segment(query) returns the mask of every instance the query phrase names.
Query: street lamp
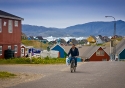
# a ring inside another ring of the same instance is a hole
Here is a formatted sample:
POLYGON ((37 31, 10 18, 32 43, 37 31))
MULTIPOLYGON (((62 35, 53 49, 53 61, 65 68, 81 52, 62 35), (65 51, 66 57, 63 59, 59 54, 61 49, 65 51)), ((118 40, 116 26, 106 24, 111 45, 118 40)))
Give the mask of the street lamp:
POLYGON ((116 32, 116 22, 115 17, 111 16, 104 16, 107 17, 105 18, 110 17, 114 19, 114 29, 113 38, 114 36, 113 45, 113 58, 115 61, 116 49, 116 43, 114 42, 116 42, 115 38, 116 32))

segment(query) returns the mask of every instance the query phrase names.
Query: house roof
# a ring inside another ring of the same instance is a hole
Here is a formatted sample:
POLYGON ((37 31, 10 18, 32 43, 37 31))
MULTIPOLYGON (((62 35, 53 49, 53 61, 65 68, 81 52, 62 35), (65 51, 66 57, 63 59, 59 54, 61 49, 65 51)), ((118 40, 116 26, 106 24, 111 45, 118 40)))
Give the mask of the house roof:
POLYGON ((5 18, 7 18, 19 20, 24 20, 24 19, 15 15, 8 13, 4 11, 0 10, 0 17, 5 18))
MULTIPOLYGON (((101 46, 90 46, 82 55, 82 57, 86 58, 90 58, 100 47, 101 46)), ((109 56, 110 50, 110 48, 108 47, 101 47, 109 56)))
POLYGON ((122 39, 122 41, 116 45, 116 54, 120 54, 125 48, 125 39, 122 39))
POLYGON ((104 38, 100 35, 98 35, 99 38, 103 41, 104 41, 104 38))
POLYGON ((62 40, 61 38, 60 43, 67 44, 67 43, 63 38, 62 40))
POLYGON ((55 44, 54 46, 49 49, 52 49, 58 45, 59 46, 66 52, 64 48, 59 44, 55 44))
POLYGON ((94 36, 92 35, 88 36, 91 37, 95 40, 98 39, 94 36))
POLYGON ((104 38, 105 42, 109 42, 110 40, 111 39, 106 36, 102 37, 104 38))
POLYGON ((43 40, 43 38, 44 37, 40 36, 35 37, 39 39, 39 40, 43 40))

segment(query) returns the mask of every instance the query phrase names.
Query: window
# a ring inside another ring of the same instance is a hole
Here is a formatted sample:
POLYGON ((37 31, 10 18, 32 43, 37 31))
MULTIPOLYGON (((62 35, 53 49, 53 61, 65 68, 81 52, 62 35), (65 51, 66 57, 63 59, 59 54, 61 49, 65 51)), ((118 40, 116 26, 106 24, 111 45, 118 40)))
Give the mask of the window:
POLYGON ((11 46, 9 44, 8 49, 11 49, 11 46))
POLYGON ((2 46, 0 46, 0 55, 2 55, 2 46))
POLYGON ((104 51, 103 50, 99 50, 96 52, 96 56, 104 56, 104 51))
POLYGON ((15 27, 18 27, 18 21, 15 21, 15 27))
POLYGON ((11 33, 13 32, 13 29, 12 20, 9 20, 8 23, 8 32, 11 33))
POLYGON ((14 50, 16 54, 18 50, 18 46, 16 45, 14 45, 14 50))
POLYGON ((2 20, 0 18, 0 32, 2 32, 2 20))

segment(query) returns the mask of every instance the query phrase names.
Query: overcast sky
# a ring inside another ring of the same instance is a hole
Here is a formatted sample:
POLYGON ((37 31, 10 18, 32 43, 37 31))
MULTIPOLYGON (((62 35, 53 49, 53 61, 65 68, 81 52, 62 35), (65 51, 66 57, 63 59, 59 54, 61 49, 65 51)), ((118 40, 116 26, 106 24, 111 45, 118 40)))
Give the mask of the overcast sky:
POLYGON ((39 26, 52 27, 63 28, 74 25, 79 24, 81 24, 94 21, 113 21, 113 18, 105 18, 106 15, 114 16, 116 19, 117 20, 121 20, 125 21, 125 0, 0 0, 0 9, 4 11, 8 12, 21 17, 24 18, 23 24, 37 25, 39 26))

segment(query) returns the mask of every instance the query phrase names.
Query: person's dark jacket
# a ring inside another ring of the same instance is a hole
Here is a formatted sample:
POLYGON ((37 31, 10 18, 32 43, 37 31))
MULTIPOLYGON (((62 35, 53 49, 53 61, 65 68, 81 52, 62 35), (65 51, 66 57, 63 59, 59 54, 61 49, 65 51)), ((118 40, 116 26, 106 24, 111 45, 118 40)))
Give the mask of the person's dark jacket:
POLYGON ((71 53, 71 57, 78 56, 79 56, 79 53, 78 48, 75 47, 74 51, 73 52, 72 48, 69 50, 68 57, 71 53))

